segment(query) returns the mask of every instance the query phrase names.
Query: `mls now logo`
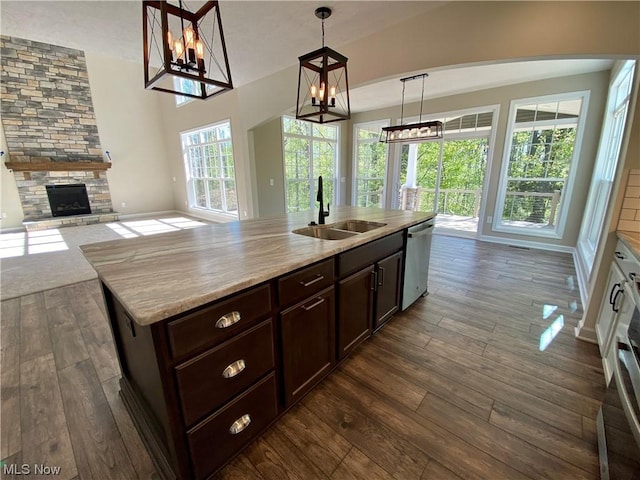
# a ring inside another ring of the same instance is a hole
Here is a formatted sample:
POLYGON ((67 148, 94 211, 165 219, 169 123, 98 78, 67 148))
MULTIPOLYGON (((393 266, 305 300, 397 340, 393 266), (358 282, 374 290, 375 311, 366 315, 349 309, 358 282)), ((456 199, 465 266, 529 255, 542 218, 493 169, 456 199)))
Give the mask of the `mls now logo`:
POLYGON ((3 475, 15 475, 13 476, 34 474, 37 475, 59 475, 62 467, 56 466, 50 466, 43 464, 9 464, 5 461, 0 461, 0 467, 3 475))

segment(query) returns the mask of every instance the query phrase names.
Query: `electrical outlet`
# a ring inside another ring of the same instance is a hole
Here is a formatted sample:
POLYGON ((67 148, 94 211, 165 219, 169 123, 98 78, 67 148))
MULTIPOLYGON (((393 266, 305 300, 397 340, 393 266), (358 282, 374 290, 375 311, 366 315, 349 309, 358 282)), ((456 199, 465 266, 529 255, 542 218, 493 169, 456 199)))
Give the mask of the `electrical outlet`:
POLYGON ((493 219, 493 217, 491 216, 487 216, 486 224, 487 223, 489 224, 492 223, 493 219))
POLYGON ((121 206, 124 207, 126 207, 126 202, 121 202, 121 206))
POLYGON ((269 180, 270 187, 271 185, 273 188, 274 184, 274 180, 275 179, 271 178, 269 180))
POLYGON ((174 175, 172 178, 173 182, 176 182, 176 178, 174 175))

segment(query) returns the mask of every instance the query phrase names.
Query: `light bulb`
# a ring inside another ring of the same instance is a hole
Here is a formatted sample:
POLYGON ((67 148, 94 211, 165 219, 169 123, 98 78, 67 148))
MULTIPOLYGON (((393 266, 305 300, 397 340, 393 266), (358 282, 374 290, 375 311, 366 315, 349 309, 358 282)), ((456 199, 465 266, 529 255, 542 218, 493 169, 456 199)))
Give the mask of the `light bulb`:
POLYGON ((336 94, 336 88, 337 87, 334 86, 330 87, 330 96, 331 98, 335 98, 336 94))
POLYGON ((185 44, 186 48, 193 48, 194 46, 195 38, 195 34, 194 30, 190 27, 186 27, 184 30, 184 36, 185 44))
POLYGON ((202 41, 201 40, 197 40, 195 46, 196 50, 196 54, 197 58, 202 59, 204 58, 204 45, 202 41))
POLYGON ((167 40, 170 50, 173 51, 174 49, 174 44, 173 35, 171 31, 169 31, 171 30, 167 31, 167 40))
POLYGON ((319 97, 320 101, 324 101, 325 87, 324 83, 321 83, 319 93, 319 97))
POLYGON ((174 48, 177 59, 178 58, 182 57, 182 56, 184 52, 184 46, 181 40, 177 39, 179 40, 175 40, 174 44, 174 48))
POLYGON ((312 98, 314 98, 315 100, 317 93, 317 88, 316 86, 312 84, 310 90, 312 98))

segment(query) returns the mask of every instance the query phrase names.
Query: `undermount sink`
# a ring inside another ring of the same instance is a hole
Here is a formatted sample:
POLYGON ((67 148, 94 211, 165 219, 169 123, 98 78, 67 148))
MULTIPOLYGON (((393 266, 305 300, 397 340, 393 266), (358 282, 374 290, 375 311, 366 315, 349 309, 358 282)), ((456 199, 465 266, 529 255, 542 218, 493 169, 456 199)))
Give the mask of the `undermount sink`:
POLYGON ((362 233, 366 232, 382 227, 386 225, 386 223, 372 222, 373 221, 355 220, 352 219, 344 221, 331 224, 331 228, 353 232, 362 233))
POLYGON ((379 228, 386 225, 385 223, 373 222, 361 220, 345 220, 347 221, 337 222, 332 224, 320 225, 315 225, 293 230, 292 233, 328 240, 338 240, 347 238, 379 228))

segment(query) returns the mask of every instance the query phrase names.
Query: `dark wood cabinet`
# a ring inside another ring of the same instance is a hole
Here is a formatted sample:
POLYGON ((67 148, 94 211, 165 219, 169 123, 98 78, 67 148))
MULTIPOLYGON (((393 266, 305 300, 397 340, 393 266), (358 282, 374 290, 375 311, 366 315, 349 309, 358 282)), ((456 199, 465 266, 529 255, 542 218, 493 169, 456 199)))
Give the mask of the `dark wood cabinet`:
POLYGON ((280 324, 282 351, 282 371, 286 406, 290 406, 305 394, 331 370, 335 364, 335 316, 334 287, 332 286, 296 305, 282 312, 280 316, 280 324))
POLYGON ((371 334, 371 321, 373 314, 373 297, 376 279, 374 266, 372 265, 338 282, 338 356, 341 360, 356 346, 371 334))
POLYGON ((375 314, 373 329, 375 330, 390 318, 395 312, 399 310, 400 302, 400 295, 402 264, 402 251, 400 251, 376 263, 376 278, 377 282, 376 287, 375 314))
POLYGON ((122 372, 122 396, 162 478, 201 479, 210 477, 263 431, 280 415, 304 396, 359 344, 367 338, 399 309, 405 231, 400 231, 302 267, 207 304, 146 326, 139 325, 104 283, 103 289, 122 372))
POLYGON ((186 435, 193 464, 194 478, 199 479, 207 477, 213 473, 266 428, 276 417, 278 412, 276 382, 275 375, 271 374, 259 382, 240 396, 188 431, 186 435))

